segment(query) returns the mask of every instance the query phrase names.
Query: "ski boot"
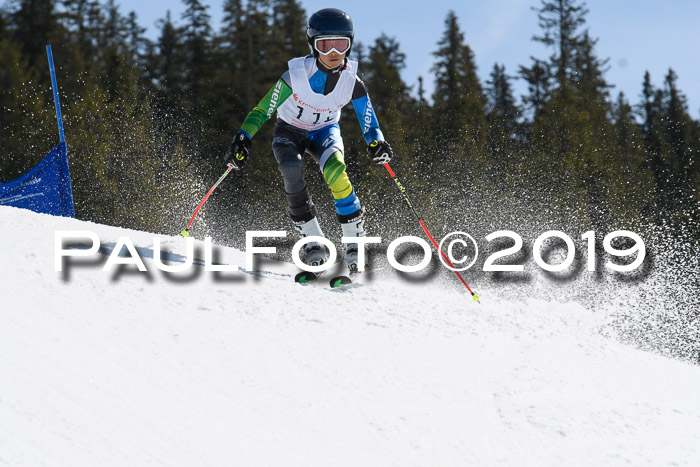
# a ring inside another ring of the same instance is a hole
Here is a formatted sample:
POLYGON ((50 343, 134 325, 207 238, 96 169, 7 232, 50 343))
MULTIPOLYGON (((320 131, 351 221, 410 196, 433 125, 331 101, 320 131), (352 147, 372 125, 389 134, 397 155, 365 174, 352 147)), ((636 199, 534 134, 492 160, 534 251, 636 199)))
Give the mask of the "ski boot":
MULTIPOLYGON (((324 246, 317 242, 307 242, 302 248, 300 254, 300 259, 306 264, 310 266, 319 266, 325 264, 327 260, 326 250, 324 246)), ((299 234, 300 238, 304 238, 310 236, 324 236, 316 217, 313 217, 310 221, 304 221, 294 222, 294 226, 299 234)))
MULTIPOLYGON (((355 213, 344 216, 338 215, 338 219, 341 224, 343 235, 343 237, 362 237, 366 236, 366 232, 364 228, 364 207, 355 213)), ((357 243, 348 243, 346 247, 346 261, 350 277, 356 275, 360 272, 358 262, 359 256, 357 243)))

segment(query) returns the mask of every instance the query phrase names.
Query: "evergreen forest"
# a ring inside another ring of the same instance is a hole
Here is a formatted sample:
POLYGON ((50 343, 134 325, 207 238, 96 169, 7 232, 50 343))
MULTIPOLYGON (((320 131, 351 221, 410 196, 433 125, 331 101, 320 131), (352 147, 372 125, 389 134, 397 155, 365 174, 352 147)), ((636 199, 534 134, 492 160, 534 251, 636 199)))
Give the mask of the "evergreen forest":
MULTIPOLYGON (((440 234, 459 229, 482 235, 500 229, 518 230, 524 237, 548 229, 605 232, 616 229, 662 229, 697 241, 700 236, 698 209, 700 202, 700 122, 692 116, 672 68, 655 85, 649 72, 639 78, 639 97, 613 93, 605 77, 607 59, 596 55, 596 39, 586 26, 587 5, 580 0, 542 0, 532 9, 541 24, 531 39, 546 44, 552 55, 533 59, 512 71, 495 62, 486 83, 477 77, 474 54, 454 12, 447 12, 434 56, 434 90, 407 84, 401 77, 407 54, 396 37, 358 38, 352 52, 371 97, 383 131, 397 154, 392 164, 426 221, 440 234), (514 79, 526 80, 528 90, 521 100, 512 90, 514 79)), ((167 13, 159 22, 158 40, 148 40, 135 12, 124 13, 114 0, 6 0, 0 11, 0 182, 10 181, 30 169, 58 142, 45 46, 52 43, 62 102, 77 215, 79 219, 168 234, 178 233, 210 186, 225 169, 222 154, 245 117, 287 68, 288 59, 310 53, 304 32, 309 14, 296 0, 225 0, 221 29, 213 30, 209 8, 198 0, 182 0, 186 7, 180 18, 167 13)), ((192 234, 209 235, 224 244, 240 245, 246 229, 290 229, 283 186, 271 149, 272 121, 255 136, 250 161, 243 171, 228 178, 207 204, 192 234)), ((386 171, 370 162, 353 110, 346 108, 341 119, 349 174, 367 210, 369 233, 390 238, 420 232, 386 171)), ((320 211, 324 229, 338 236, 330 195, 310 158, 306 165, 307 181, 320 211)))

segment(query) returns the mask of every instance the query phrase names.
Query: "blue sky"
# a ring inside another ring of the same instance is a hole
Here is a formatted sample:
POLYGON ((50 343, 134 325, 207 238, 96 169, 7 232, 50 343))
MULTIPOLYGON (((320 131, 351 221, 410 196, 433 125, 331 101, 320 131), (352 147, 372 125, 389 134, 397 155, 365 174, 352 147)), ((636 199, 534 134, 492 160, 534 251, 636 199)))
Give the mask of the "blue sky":
MULTIPOLYGON (((378 1, 360 0, 349 2, 331 2, 316 0, 300 0, 309 15, 320 8, 333 7, 344 9, 354 20, 357 40, 369 45, 383 32, 396 38, 406 56, 406 68, 402 75, 407 84, 417 87, 417 76, 423 76, 427 94, 432 93, 432 55, 444 30, 444 20, 449 10, 455 10, 466 40, 474 51, 480 79, 485 82, 495 62, 505 65, 508 73, 515 76, 519 65, 529 65, 531 56, 547 58, 551 52, 530 39, 539 31, 536 14, 530 7, 540 5, 540 0, 434 0, 418 2, 391 0, 378 1)), ((614 97, 621 90, 633 104, 639 102, 644 71, 649 69, 654 85, 660 88, 668 68, 672 67, 679 76, 679 86, 688 98, 690 113, 696 119, 700 118, 700 34, 697 29, 700 18, 700 2, 696 0, 679 0, 663 2, 658 0, 588 0, 588 27, 592 37, 599 39, 596 51, 599 57, 610 59, 606 80, 615 86, 612 91, 614 97)), ((156 38, 158 33, 155 23, 170 9, 174 19, 179 20, 183 7, 181 2, 158 0, 120 0, 121 12, 135 11, 141 24, 148 28, 149 37, 156 38)), ((209 7, 213 27, 218 28, 223 0, 203 0, 209 7)), ((526 92, 525 83, 519 79, 513 82, 517 96, 526 92)))

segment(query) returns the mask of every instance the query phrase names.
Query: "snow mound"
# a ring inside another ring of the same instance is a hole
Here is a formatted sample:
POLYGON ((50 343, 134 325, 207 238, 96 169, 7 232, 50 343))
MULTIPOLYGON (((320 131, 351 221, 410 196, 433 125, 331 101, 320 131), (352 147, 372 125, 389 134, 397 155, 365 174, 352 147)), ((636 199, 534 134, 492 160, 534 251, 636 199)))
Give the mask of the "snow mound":
MULTIPOLYGON (((154 465, 397 465, 697 465, 700 453, 700 368, 627 347, 600 334, 605 319, 574 303, 558 303, 536 300, 498 301, 496 290, 481 291, 482 305, 473 304, 468 295, 433 282, 423 286, 379 273, 360 286, 335 291, 322 284, 303 286, 293 283, 294 265, 266 260, 258 262, 259 273, 211 273, 198 266, 183 274, 164 274, 154 268, 152 258, 143 258, 149 273, 129 268, 108 273, 100 270, 105 258, 58 272, 54 269, 55 230, 91 230, 107 245, 127 235, 143 252, 153 248, 153 234, 37 214, 0 205, 3 230, 0 246, 2 303, 0 314, 0 465, 154 465)), ((244 252, 216 247, 219 262, 245 266, 244 252)), ((185 255, 183 238, 161 237, 173 255, 185 255)))

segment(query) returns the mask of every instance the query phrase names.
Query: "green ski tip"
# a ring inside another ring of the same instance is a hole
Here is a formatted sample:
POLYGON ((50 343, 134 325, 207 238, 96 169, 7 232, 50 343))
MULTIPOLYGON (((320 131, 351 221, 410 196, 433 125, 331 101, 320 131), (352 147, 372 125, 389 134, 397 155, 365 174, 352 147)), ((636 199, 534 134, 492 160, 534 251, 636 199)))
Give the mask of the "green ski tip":
POLYGON ((346 285, 353 284, 352 279, 346 276, 337 276, 339 277, 332 278, 329 283, 332 289, 333 288, 338 288, 346 285))
POLYGON ((184 237, 189 237, 189 233, 188 230, 185 229, 180 232, 180 235, 184 237))
POLYGON ((295 277, 294 279, 296 283, 305 284, 315 281, 318 279, 317 275, 313 273, 305 272, 299 272, 295 277))

